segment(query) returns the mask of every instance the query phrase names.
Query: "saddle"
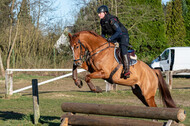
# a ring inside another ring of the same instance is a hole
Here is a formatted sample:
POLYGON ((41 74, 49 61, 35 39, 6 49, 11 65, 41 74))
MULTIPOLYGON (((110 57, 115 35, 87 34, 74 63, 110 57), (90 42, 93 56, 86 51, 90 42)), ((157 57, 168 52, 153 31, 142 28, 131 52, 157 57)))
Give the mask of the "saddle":
MULTIPOLYGON (((119 63, 116 68, 112 71, 108 79, 106 79, 109 83, 113 84, 113 80, 112 79, 113 75, 114 75, 121 65, 123 65, 122 61, 122 57, 120 52, 120 48, 119 47, 115 47, 114 52, 114 56, 117 62, 119 63)), ((132 49, 131 49, 129 50, 128 51, 129 62, 130 66, 131 66, 137 63, 137 57, 134 50, 132 49)))
MULTIPOLYGON (((128 50, 128 55, 130 62, 129 60, 130 66, 131 66, 137 63, 137 57, 134 50, 133 49, 129 49, 131 50, 128 50)), ((116 60, 119 64, 124 64, 122 62, 122 58, 120 48, 116 47, 115 46, 114 52, 114 56, 116 60)))

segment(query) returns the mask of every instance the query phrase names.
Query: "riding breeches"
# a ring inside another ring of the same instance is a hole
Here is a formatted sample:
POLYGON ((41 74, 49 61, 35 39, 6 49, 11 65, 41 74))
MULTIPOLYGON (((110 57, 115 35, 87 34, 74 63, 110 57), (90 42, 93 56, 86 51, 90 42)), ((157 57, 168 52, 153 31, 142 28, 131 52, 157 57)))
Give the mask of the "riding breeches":
POLYGON ((126 34, 122 35, 119 41, 119 46, 121 50, 121 54, 124 55, 128 53, 128 51, 129 39, 128 35, 124 35, 126 34))

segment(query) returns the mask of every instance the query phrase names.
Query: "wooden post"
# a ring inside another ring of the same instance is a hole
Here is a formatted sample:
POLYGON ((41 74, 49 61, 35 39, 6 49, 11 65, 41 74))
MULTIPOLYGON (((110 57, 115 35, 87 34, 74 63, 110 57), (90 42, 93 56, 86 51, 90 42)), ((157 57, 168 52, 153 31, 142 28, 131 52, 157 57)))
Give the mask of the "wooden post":
POLYGON ((105 81, 106 85, 106 92, 110 91, 111 90, 112 90, 111 84, 109 82, 105 81))
POLYGON ((169 87, 169 71, 167 71, 165 72, 166 78, 166 82, 168 85, 169 87))
POLYGON ((11 71, 7 71, 6 69, 5 78, 5 84, 6 92, 5 97, 7 98, 13 94, 13 72, 11 71))
POLYGON ((166 74, 166 82, 168 85, 169 89, 172 89, 173 77, 173 71, 167 71, 166 74))
POLYGON ((106 85, 106 92, 111 91, 111 90, 116 91, 117 89, 117 88, 116 84, 110 84, 109 82, 105 81, 106 85))
POLYGON ((115 84, 113 84, 113 90, 116 91, 117 91, 117 85, 115 84))
POLYGON ((32 85, 33 99, 33 104, 34 118, 34 124, 37 124, 39 120, 40 116, 39 102, 38 89, 38 80, 37 79, 33 79, 32 81, 32 85))
POLYGON ((173 77, 173 71, 169 71, 169 89, 172 89, 173 77))

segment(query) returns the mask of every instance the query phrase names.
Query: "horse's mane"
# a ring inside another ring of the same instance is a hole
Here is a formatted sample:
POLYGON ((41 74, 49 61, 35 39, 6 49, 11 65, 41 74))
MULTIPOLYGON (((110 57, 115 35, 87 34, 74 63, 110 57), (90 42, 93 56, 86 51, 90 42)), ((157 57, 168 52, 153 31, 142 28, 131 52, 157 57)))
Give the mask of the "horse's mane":
POLYGON ((97 32, 92 31, 86 31, 98 37, 99 37, 101 36, 96 33, 97 32))
POLYGON ((93 31, 81 31, 76 33, 73 35, 73 39, 74 38, 78 37, 81 33, 89 33, 97 37, 102 37, 93 31))

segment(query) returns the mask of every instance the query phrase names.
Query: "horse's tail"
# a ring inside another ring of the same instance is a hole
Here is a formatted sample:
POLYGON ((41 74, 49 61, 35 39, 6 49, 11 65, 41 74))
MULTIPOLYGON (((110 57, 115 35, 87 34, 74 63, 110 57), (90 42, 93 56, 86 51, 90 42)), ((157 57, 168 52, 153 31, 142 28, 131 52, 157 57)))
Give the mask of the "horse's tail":
POLYGON ((164 79, 160 70, 154 70, 158 77, 158 82, 159 80, 158 84, 159 90, 163 103, 166 107, 172 108, 176 108, 175 102, 174 102, 172 98, 168 87, 164 79))

